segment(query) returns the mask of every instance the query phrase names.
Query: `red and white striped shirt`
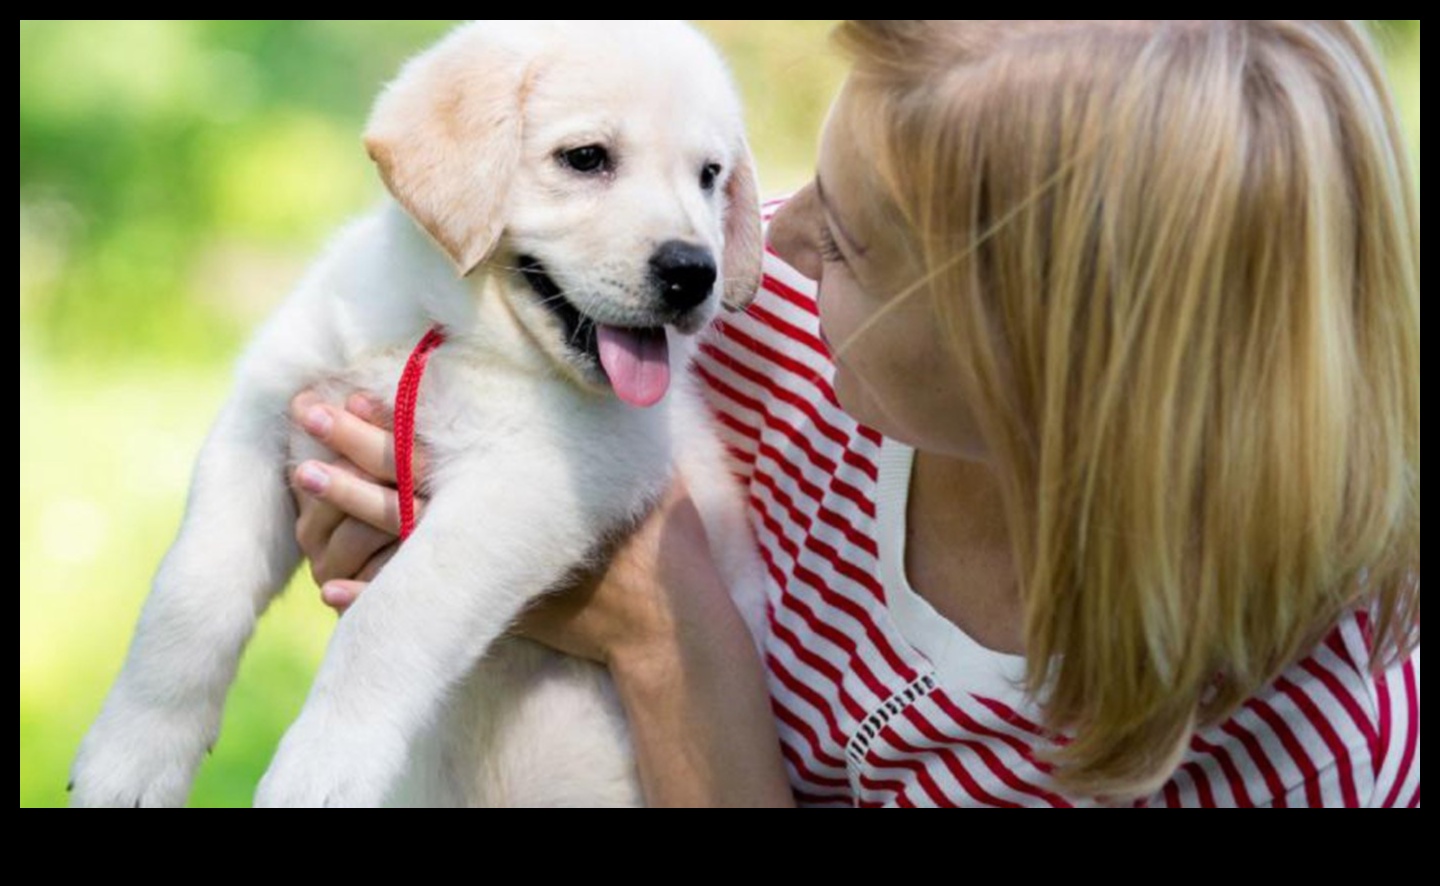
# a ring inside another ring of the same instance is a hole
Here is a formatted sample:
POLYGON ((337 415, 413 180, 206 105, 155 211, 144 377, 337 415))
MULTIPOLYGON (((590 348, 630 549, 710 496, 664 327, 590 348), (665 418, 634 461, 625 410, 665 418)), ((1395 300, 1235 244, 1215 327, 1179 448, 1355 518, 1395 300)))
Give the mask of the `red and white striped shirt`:
MULTIPOLYGON (((1017 688, 1024 659, 982 648, 910 589, 903 572, 904 517, 912 451, 846 416, 832 392, 832 361, 820 337, 813 284, 769 254, 762 289, 747 313, 724 318, 701 350, 695 366, 746 489, 767 575, 770 631, 765 647, 772 703, 795 796, 808 805, 1023 806, 1097 805, 1094 799, 1065 794, 1055 785, 1040 754, 1049 744, 1035 705, 1017 688)), ((1378 676, 1369 673, 1366 623, 1357 615, 1344 621, 1315 649, 1225 723, 1197 733, 1181 766, 1162 789, 1139 806, 1419 805, 1419 651, 1378 676)))

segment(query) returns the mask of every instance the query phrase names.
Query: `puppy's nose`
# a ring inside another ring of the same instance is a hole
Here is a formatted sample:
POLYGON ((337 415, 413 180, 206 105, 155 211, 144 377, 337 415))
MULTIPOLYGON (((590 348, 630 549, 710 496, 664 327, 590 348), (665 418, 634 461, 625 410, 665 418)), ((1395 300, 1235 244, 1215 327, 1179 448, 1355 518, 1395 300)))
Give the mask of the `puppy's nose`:
POLYGON ((659 286, 663 299, 668 306, 678 311, 688 310, 704 301, 711 291, 717 275, 716 265, 712 253, 704 247, 677 240, 662 243, 650 260, 651 271, 659 286))

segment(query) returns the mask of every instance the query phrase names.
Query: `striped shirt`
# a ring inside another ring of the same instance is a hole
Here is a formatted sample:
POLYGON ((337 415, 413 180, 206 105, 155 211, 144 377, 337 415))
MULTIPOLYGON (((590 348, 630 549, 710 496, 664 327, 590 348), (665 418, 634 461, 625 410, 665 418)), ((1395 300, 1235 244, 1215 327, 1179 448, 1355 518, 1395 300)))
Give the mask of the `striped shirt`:
MULTIPOLYGON (((1018 687, 1024 659, 985 649, 932 609, 909 585, 903 571, 904 513, 913 451, 852 420, 840 409, 830 383, 834 369, 819 331, 813 284, 769 254, 761 293, 747 312, 722 319, 694 365, 746 490, 767 577, 770 632, 765 642, 766 666, 788 772, 797 801, 807 805, 1040 806, 1099 805, 1093 798, 1067 795, 1051 779, 1043 751, 1051 746, 1035 704, 1018 687)), ((1419 651, 1379 675, 1368 672, 1367 621, 1357 614, 1343 621, 1320 645, 1222 724, 1197 732, 1180 767, 1161 790, 1138 806, 1419 806, 1419 651)))

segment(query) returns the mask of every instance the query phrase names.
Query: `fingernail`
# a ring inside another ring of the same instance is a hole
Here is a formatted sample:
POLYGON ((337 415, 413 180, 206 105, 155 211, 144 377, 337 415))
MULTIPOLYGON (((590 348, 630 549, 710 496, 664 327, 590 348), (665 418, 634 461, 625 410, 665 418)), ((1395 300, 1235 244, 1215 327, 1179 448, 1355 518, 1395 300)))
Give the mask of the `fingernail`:
POLYGON ((317 395, 308 389, 295 396, 291 402, 291 414, 294 416, 303 416, 306 411, 313 405, 321 401, 317 395))
POLYGON ((347 410, 359 417, 368 420, 373 420, 379 411, 380 404, 374 396, 363 392, 356 392, 347 399, 346 406, 347 410))
POLYGON ((351 593, 343 585, 332 582, 322 585, 322 600, 328 605, 335 607, 349 605, 353 600, 351 593))
POLYGON ((333 420, 327 409, 317 406, 311 408, 304 413, 302 424, 307 431, 313 435, 323 437, 328 435, 333 425, 333 420))
POLYGON ((314 494, 322 494, 328 487, 330 480, 327 472, 314 463, 306 463, 301 465, 297 473, 297 483, 307 492, 314 494))

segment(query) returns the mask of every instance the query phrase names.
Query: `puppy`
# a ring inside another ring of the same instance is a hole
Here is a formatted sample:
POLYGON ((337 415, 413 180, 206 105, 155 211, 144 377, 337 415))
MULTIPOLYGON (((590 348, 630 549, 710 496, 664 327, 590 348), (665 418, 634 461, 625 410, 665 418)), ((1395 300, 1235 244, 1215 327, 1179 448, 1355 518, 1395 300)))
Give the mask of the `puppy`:
MULTIPOLYGON (((235 390, 200 453, 180 534, 159 569, 122 670, 73 766, 74 805, 176 805, 184 803, 198 762, 216 738, 225 694, 257 618, 297 566, 293 506, 284 469, 288 453, 308 454, 284 416, 292 395, 315 386, 337 404, 352 390, 392 391, 411 348, 435 325, 446 335, 421 382, 416 424, 428 457, 429 504, 424 520, 338 625, 307 701, 256 793, 258 805, 497 804, 622 804, 640 801, 622 717, 604 670, 501 635, 525 605, 588 565, 605 543, 640 520, 677 472, 686 477, 732 589, 759 595, 760 582, 743 509, 685 368, 694 340, 723 304, 741 308, 758 286, 761 240, 754 174, 734 89, 715 51, 681 23, 496 22, 467 24, 407 65, 376 102, 364 141, 394 201, 345 229, 247 350, 235 390)), ((755 624, 763 606, 747 596, 741 609, 755 624)))

